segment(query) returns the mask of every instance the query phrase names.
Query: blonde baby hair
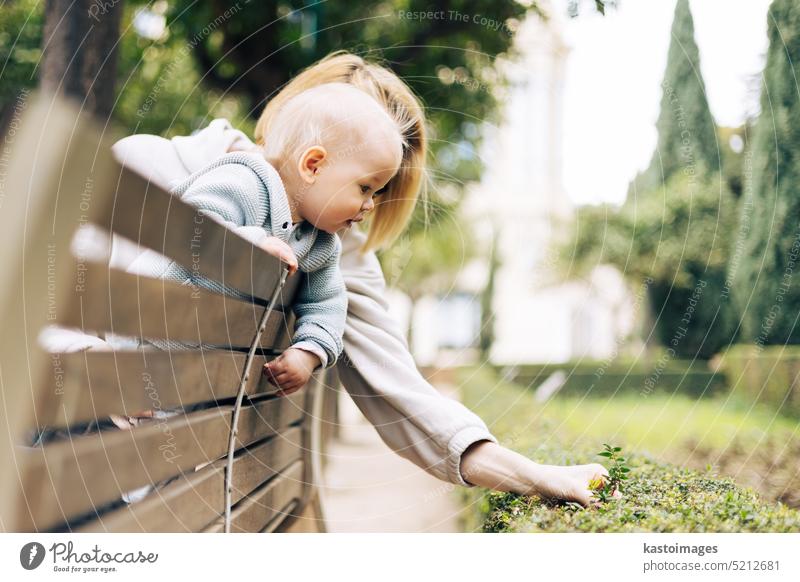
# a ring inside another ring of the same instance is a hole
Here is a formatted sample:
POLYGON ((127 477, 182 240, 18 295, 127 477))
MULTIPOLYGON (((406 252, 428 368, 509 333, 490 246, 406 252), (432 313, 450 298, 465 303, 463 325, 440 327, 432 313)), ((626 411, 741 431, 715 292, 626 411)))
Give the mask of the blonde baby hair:
POLYGON ((336 51, 307 68, 292 79, 279 93, 269 100, 257 123, 254 136, 257 143, 264 145, 264 138, 275 119, 278 111, 288 100, 305 90, 325 83, 348 83, 373 97, 385 110, 395 122, 400 130, 404 140, 403 157, 399 171, 389 183, 385 191, 376 201, 376 206, 369 221, 369 233, 361 252, 389 247, 405 229, 411 217, 418 198, 427 196, 426 169, 427 143, 425 119, 422 105, 406 84, 393 72, 379 64, 366 61, 359 56, 343 51, 336 51))
POLYGON ((274 163, 279 160, 281 165, 295 163, 304 150, 314 145, 321 145, 329 151, 329 156, 339 159, 345 156, 358 155, 361 146, 368 142, 395 152, 398 156, 396 164, 402 163, 402 150, 406 145, 402 130, 384 108, 366 93, 347 83, 336 82, 322 84, 303 91, 287 100, 280 109, 262 137, 264 156, 274 163))

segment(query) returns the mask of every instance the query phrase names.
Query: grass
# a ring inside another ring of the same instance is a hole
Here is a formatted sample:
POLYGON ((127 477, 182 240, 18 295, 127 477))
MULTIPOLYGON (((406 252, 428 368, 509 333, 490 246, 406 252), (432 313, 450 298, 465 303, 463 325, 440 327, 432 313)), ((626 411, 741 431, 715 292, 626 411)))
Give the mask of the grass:
MULTIPOLYGON (((624 500, 608 502, 598 510, 578 510, 572 505, 546 505, 536 498, 470 489, 463 492, 468 507, 465 516, 468 531, 640 531, 667 532, 700 531, 800 531, 800 512, 768 499, 722 474, 715 464, 706 462, 698 472, 697 465, 715 456, 724 460, 726 454, 755 463, 755 451, 764 443, 795 442, 800 434, 796 423, 762 408, 751 410, 741 402, 719 400, 695 400, 675 395, 628 396, 610 399, 555 398, 544 405, 535 402, 531 391, 503 382, 491 370, 471 368, 458 372, 464 403, 484 418, 501 443, 545 464, 571 464, 604 461, 596 453, 606 441, 623 447, 630 471, 624 500)), ((798 456, 789 454, 783 463, 795 474, 798 456)))
POLYGON ((656 455, 673 448, 689 436, 700 446, 722 449, 736 438, 744 438, 754 443, 773 437, 788 440, 800 438, 800 423, 781 416, 762 406, 750 409, 743 403, 720 396, 710 399, 695 400, 683 395, 627 395, 605 400, 556 397, 537 410, 544 416, 560 419, 561 428, 577 438, 593 433, 609 434, 608 439, 624 439, 631 447, 647 450, 656 455))

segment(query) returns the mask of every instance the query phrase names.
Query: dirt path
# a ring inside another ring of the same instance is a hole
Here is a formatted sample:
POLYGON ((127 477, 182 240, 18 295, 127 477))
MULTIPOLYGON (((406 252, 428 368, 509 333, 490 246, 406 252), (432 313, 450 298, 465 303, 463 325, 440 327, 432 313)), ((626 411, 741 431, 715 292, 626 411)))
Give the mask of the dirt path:
POLYGON ((330 532, 459 532, 458 515, 460 508, 456 501, 452 486, 429 475, 410 462, 396 455, 383 443, 375 430, 364 417, 346 394, 340 393, 341 436, 330 444, 328 462, 324 473, 326 485, 321 493, 330 532))

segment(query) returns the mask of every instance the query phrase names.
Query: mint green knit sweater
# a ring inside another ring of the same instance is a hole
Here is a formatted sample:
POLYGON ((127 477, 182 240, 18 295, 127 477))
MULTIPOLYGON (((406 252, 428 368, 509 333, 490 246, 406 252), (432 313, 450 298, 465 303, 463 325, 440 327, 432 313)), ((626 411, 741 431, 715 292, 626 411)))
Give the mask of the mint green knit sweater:
MULTIPOLYGON (((326 367, 334 366, 343 348, 342 338, 347 310, 346 290, 339 269, 341 242, 337 235, 318 230, 306 221, 293 228, 288 199, 278 172, 260 154, 251 152, 233 152, 219 158, 183 181, 172 185, 172 191, 187 203, 199 209, 203 215, 219 222, 255 244, 270 236, 279 237, 291 247, 297 257, 299 270, 306 273, 293 306, 297 319, 292 345, 317 353, 326 367)), ((150 251, 137 259, 135 270, 140 273, 196 285, 220 293, 241 298, 248 297, 239 291, 194 273, 162 255, 150 251)), ((178 349, 187 345, 170 340, 150 340, 152 344, 165 349, 178 349)))

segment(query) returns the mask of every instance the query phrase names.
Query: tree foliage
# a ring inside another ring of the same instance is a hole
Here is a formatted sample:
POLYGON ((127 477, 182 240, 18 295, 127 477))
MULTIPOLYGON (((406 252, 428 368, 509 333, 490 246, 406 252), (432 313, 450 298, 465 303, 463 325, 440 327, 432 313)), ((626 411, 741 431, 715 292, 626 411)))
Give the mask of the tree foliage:
POLYGON ((715 172, 720 168, 720 155, 717 143, 715 124, 708 105, 705 87, 700 68, 699 51, 694 36, 694 26, 688 0, 678 0, 671 29, 671 36, 666 68, 661 86, 663 91, 657 123, 658 141, 650 163, 646 170, 636 177, 629 189, 629 197, 641 192, 652 192, 656 187, 665 183, 675 173, 693 165, 703 164, 708 171, 715 172))
MULTIPOLYGON (((299 1, 235 2, 183 0, 127 1, 121 27, 115 120, 128 133, 152 133, 168 137, 188 134, 217 117, 225 117, 249 134, 266 101, 297 73, 334 50, 345 49, 382 63, 397 73, 419 96, 425 106, 431 132, 431 201, 421 206, 408 234, 415 249, 414 260, 404 267, 404 277, 419 284, 438 268, 445 274, 452 271, 446 266, 471 244, 465 242, 458 251, 442 229, 441 219, 455 220, 462 186, 480 177, 481 166, 477 152, 481 140, 480 123, 498 120, 498 105, 505 83, 495 61, 513 57, 514 31, 529 12, 539 12, 534 2, 527 7, 515 1, 451 0, 431 5, 420 0, 388 0, 357 3, 299 1), (446 199, 439 195, 444 183, 457 194, 446 199), (444 244, 435 257, 424 247, 440 243, 444 244)), ((13 31, 22 30, 20 41, 10 52, 11 74, 0 76, 3 97, 18 86, 17 78, 26 78, 29 86, 34 85, 42 38, 43 3, 30 0, 12 4, 13 10, 0 16, 0 37, 9 38, 13 31)))
POLYGON ((37 0, 19 0, 14 2, 8 2, 3 5, 0 20, 0 107, 7 106, 19 90, 34 88, 37 84, 36 68, 42 56, 41 41, 44 22, 42 3, 37 0))
POLYGON ((579 209, 572 234, 567 243, 559 246, 560 262, 565 276, 584 275, 596 265, 604 263, 617 266, 635 290, 645 285, 649 319, 654 323, 654 338, 676 357, 708 358, 732 342, 736 332, 736 318, 730 299, 730 284, 725 275, 734 239, 736 207, 741 187, 741 152, 731 150, 730 138, 743 132, 737 128, 720 129, 723 145, 718 142, 716 126, 708 108, 688 0, 677 0, 658 122, 658 144, 648 168, 632 182, 626 201, 621 208, 607 205, 579 209))
POLYGON ((742 337, 747 342, 761 344, 800 343, 800 329, 797 325, 797 316, 800 311, 800 291, 795 273, 800 267, 800 198, 797 191, 800 184, 800 101, 795 63, 800 62, 800 8, 795 1, 775 0, 770 6, 768 14, 768 32, 769 44, 761 94, 761 113, 754 129, 752 163, 752 188, 745 188, 741 207, 739 228, 741 259, 731 263, 730 274, 734 281, 733 297, 742 317, 742 337))
POLYGON ((577 211, 572 238, 560 248, 560 263, 570 277, 587 273, 597 264, 611 264, 619 268, 634 289, 646 284, 650 313, 655 324, 655 334, 660 344, 675 351, 675 356, 708 358, 731 342, 735 321, 729 302, 725 276, 730 248, 735 232, 735 198, 719 174, 692 177, 680 173, 674 175, 664 186, 628 202, 620 208, 608 205, 583 207, 577 211))

